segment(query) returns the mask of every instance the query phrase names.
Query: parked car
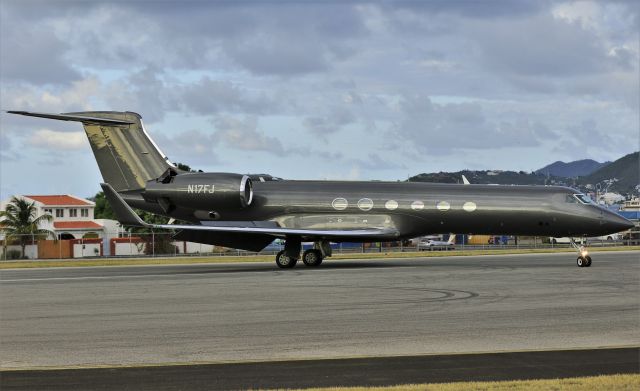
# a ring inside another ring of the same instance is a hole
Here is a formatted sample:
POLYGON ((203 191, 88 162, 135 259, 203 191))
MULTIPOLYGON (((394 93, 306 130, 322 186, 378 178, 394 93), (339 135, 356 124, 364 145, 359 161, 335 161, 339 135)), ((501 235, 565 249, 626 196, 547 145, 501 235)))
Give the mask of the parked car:
MULTIPOLYGON (((608 241, 618 241, 623 239, 622 233, 614 233, 616 234, 611 234, 603 236, 595 237, 590 237, 586 238, 587 242, 608 241)), ((570 243, 571 238, 567 237, 562 237, 558 238, 554 237, 550 237, 549 242, 553 244, 566 244, 570 243)), ((582 242, 585 238, 572 238, 577 242, 582 242)))
POLYGON ((579 237, 574 238, 566 237, 549 237, 549 243, 554 244, 570 244, 572 238, 576 243, 581 242, 582 242, 583 238, 577 238, 579 237))
POLYGON ((455 250, 455 244, 451 241, 444 241, 428 239, 429 240, 422 240, 419 242, 417 247, 419 251, 423 251, 430 250, 428 251, 437 250, 455 250))

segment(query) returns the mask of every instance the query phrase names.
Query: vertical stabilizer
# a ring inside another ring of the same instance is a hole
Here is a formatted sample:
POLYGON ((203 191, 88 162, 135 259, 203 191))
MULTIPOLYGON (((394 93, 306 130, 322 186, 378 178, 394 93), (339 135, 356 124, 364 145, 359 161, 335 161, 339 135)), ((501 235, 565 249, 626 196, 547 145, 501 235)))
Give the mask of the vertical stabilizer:
POLYGON ((161 152, 145 131, 139 114, 131 112, 85 112, 81 113, 68 113, 72 115, 85 115, 100 118, 118 119, 131 122, 130 125, 120 126, 98 123, 82 122, 104 180, 117 191, 131 190, 144 188, 146 181, 160 176, 170 165, 166 157, 161 152))
POLYGON ((10 113, 36 117, 70 121, 82 122, 103 178, 114 189, 119 192, 144 188, 146 181, 160 176, 172 165, 147 134, 144 128, 139 114, 132 112, 98 111, 55 114, 35 113, 20 111, 10 111, 10 113))

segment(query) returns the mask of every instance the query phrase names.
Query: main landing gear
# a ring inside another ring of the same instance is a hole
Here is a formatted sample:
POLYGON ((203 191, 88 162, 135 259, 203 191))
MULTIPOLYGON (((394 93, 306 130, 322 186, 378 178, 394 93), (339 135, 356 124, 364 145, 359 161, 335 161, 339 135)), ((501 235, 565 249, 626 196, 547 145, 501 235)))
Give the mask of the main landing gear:
MULTIPOLYGON (((276 263, 279 268, 294 268, 300 257, 300 253, 302 249, 300 238, 287 238, 285 242, 285 248, 276 255, 276 263)), ((325 257, 331 256, 331 250, 330 243, 326 241, 314 242, 314 247, 311 249, 305 250, 302 256, 302 260, 305 265, 309 267, 316 267, 320 265, 325 257)))
POLYGON ((322 263, 323 259, 323 255, 321 251, 317 249, 310 249, 305 251, 304 252, 302 257, 303 263, 307 266, 312 267, 316 267, 318 266, 322 263))
POLYGON ((570 244, 578 251, 577 266, 580 267, 590 267, 592 263, 592 259, 585 247, 584 245, 578 245, 572 238, 570 242, 570 244))

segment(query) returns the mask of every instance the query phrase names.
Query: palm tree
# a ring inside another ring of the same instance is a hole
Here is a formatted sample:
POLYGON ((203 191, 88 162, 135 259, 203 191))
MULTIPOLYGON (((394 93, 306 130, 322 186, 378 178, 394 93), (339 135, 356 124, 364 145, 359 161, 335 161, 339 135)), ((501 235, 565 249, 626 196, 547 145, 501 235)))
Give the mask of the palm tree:
POLYGON ((24 199, 13 196, 10 202, 4 211, 0 211, 0 230, 4 232, 5 236, 5 255, 6 253, 6 246, 8 241, 17 241, 21 247, 21 258, 24 258, 26 245, 36 237, 45 237, 52 236, 55 240, 55 233, 50 230, 40 228, 39 225, 43 222, 51 222, 53 218, 50 214, 45 214, 39 217, 36 217, 37 210, 34 202, 29 203, 24 199))

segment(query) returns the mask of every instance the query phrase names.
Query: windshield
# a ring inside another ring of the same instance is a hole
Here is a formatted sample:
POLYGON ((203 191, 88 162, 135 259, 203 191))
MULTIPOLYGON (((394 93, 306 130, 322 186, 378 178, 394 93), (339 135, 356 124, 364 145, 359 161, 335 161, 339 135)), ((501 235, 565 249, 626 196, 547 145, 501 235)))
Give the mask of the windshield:
POLYGON ((574 194, 574 197, 578 199, 581 203, 585 204, 589 204, 593 202, 590 197, 584 194, 574 194))

